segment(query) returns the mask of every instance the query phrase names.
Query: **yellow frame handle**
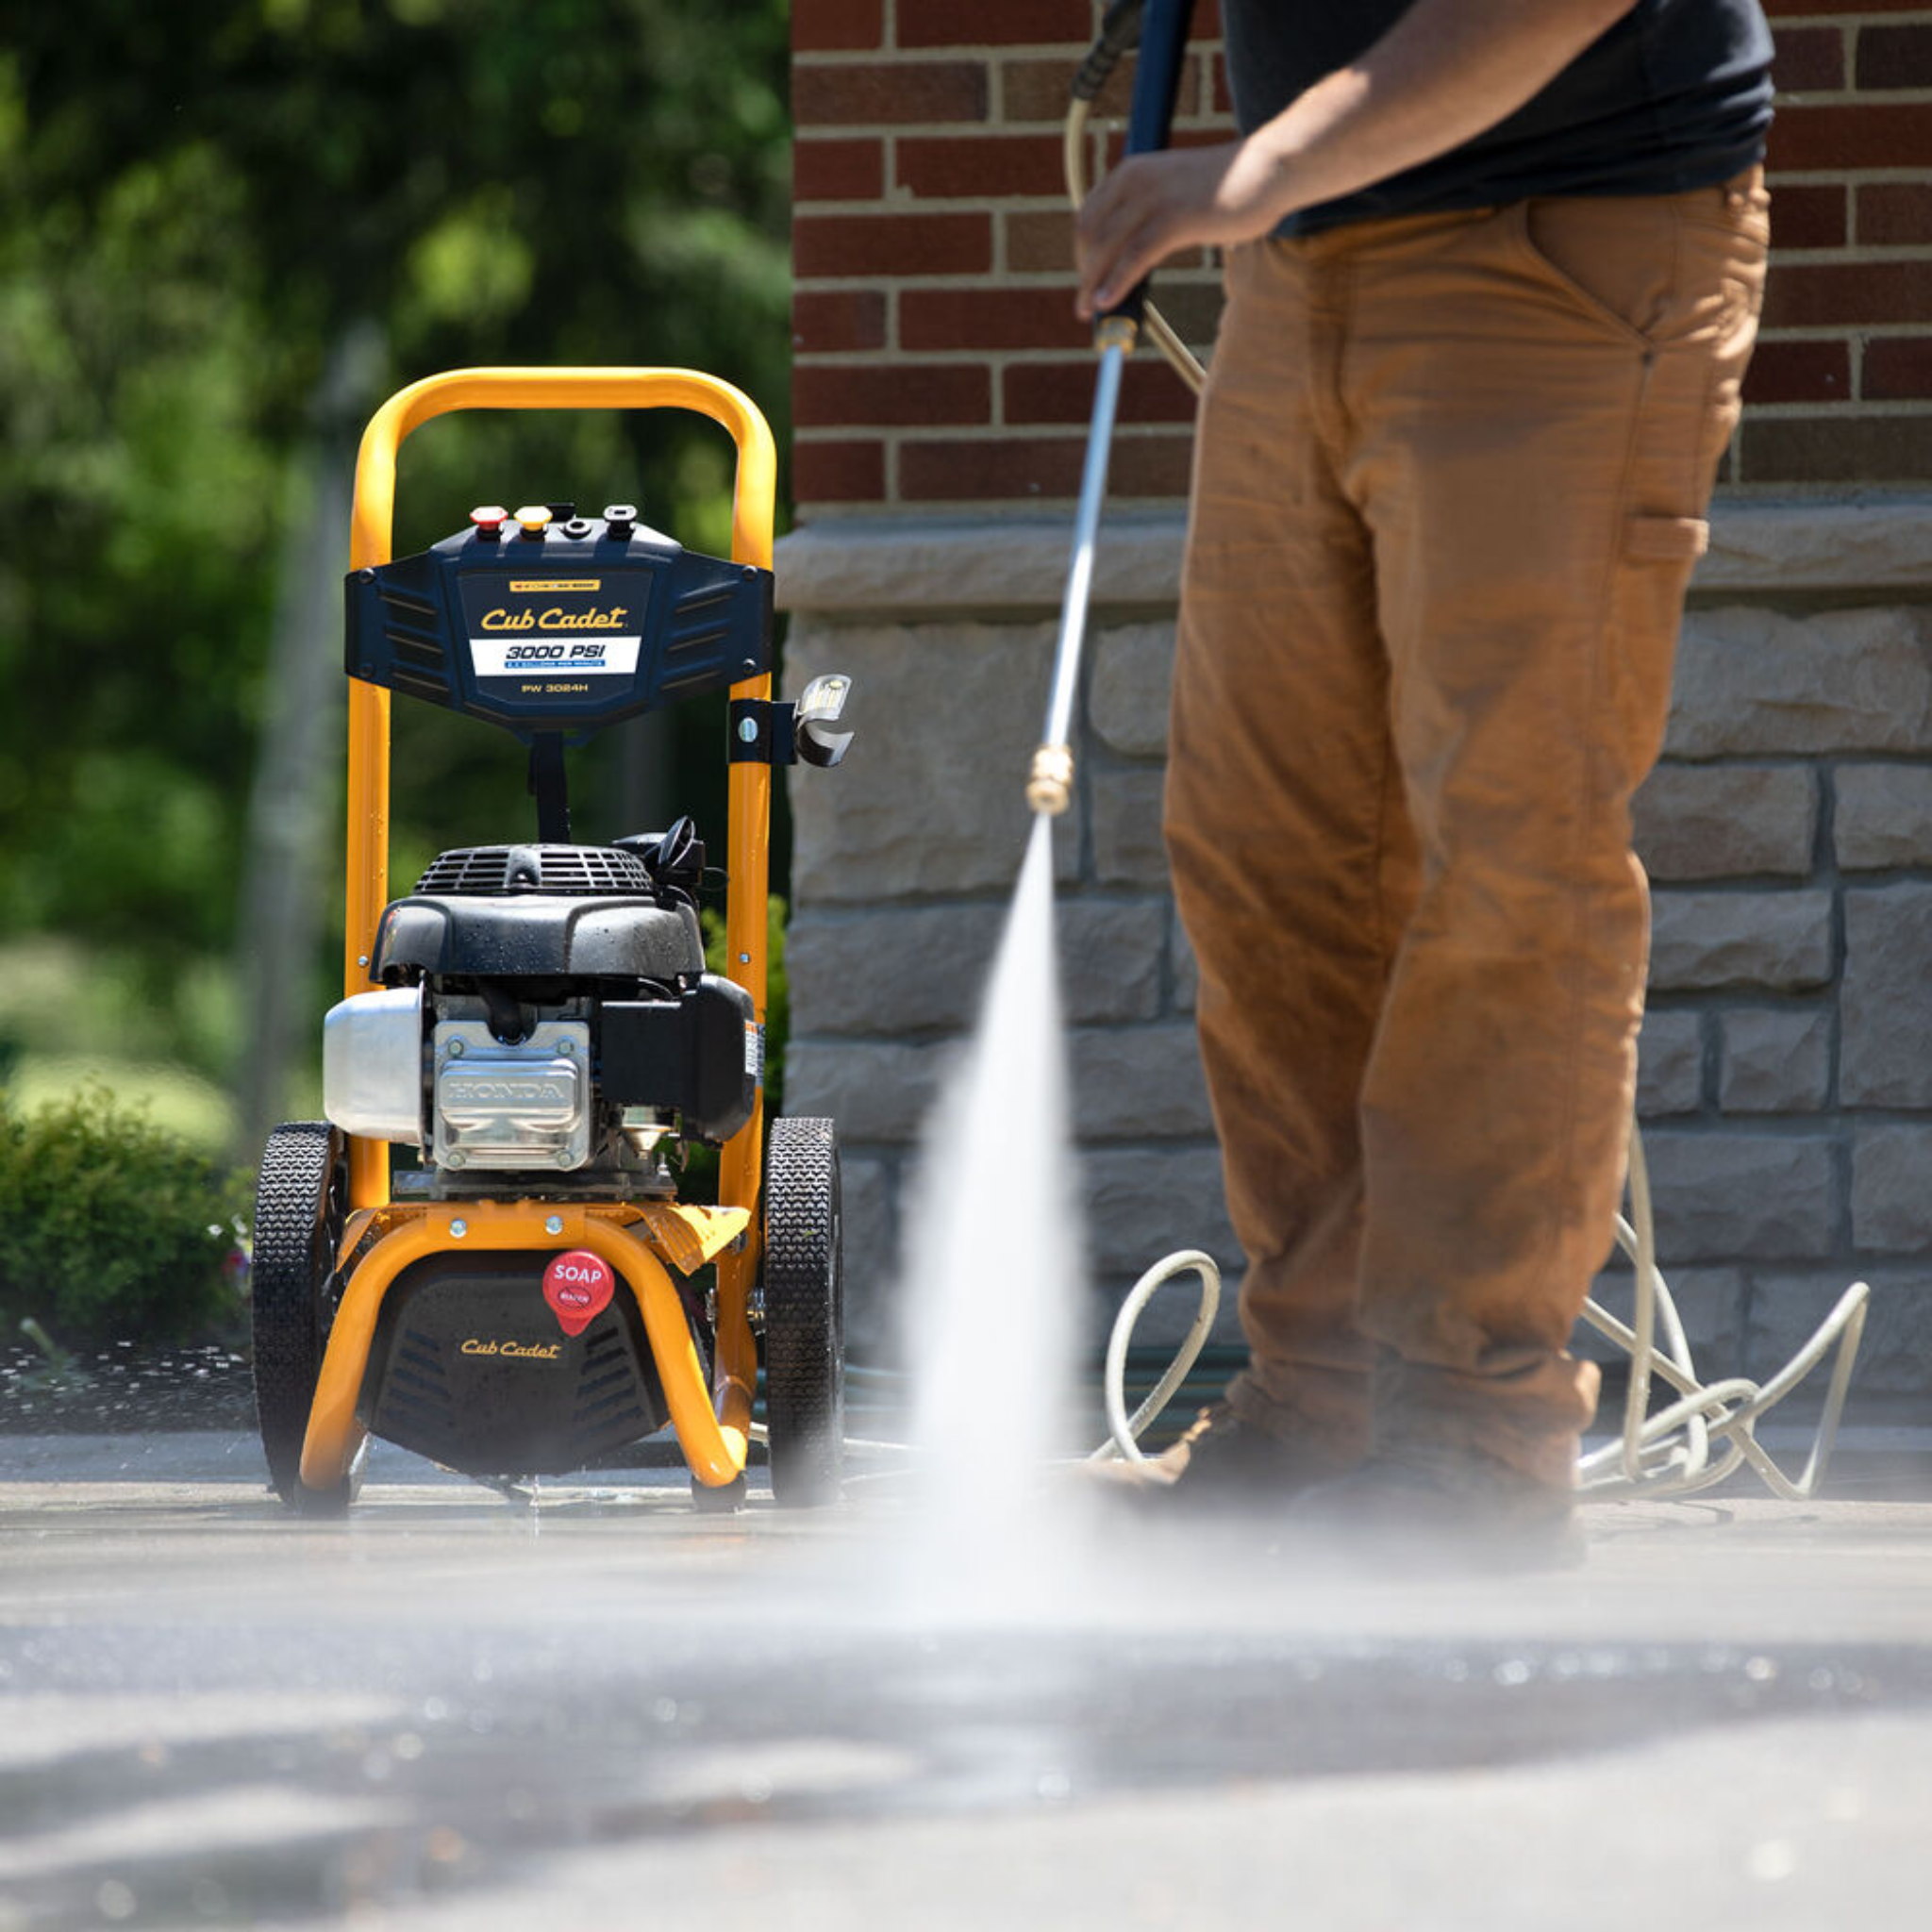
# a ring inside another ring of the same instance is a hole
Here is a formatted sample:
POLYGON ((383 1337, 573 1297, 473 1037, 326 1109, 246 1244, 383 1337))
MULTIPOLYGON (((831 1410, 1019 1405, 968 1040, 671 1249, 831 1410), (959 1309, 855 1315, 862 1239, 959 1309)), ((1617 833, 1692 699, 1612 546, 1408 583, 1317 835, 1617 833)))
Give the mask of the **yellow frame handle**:
MULTIPOLYGON (((731 433, 737 449, 731 559, 771 569, 776 474, 775 450, 769 426, 753 402, 735 387, 699 372, 664 368, 484 368, 440 373, 397 391, 374 414, 360 442, 355 485, 349 568, 377 566, 391 560, 396 462, 401 444, 413 430, 438 415, 474 408, 683 408, 709 417, 731 433)), ((388 900, 390 791, 390 692, 352 675, 349 697, 344 990, 347 996, 375 988, 368 971, 377 922, 388 900)), ((726 924, 730 976, 750 993, 759 1025, 765 1021, 771 768, 756 762, 732 762, 728 771, 728 884, 726 924)), ((742 1311, 757 1256, 762 1098, 751 1120, 723 1151, 720 1186, 721 1205, 755 1210, 741 1252, 720 1258, 720 1340, 727 1376, 744 1372, 739 1356, 751 1345, 742 1311)), ((357 1208, 383 1207, 390 1200, 388 1144, 353 1138, 350 1142, 350 1204, 357 1208)), ((769 675, 733 684, 732 698, 770 700, 769 675)))

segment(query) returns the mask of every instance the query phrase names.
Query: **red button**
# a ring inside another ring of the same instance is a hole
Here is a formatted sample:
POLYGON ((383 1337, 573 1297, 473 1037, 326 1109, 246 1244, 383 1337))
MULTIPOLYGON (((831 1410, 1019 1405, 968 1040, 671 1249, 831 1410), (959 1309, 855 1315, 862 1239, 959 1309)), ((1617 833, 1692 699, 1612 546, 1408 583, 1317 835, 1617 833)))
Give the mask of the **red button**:
POLYGON ((580 1334, 611 1302, 615 1287, 612 1272, 604 1260, 588 1251, 575 1250, 555 1257, 545 1269, 541 1291, 565 1334, 573 1338, 580 1334))
POLYGON ((503 524, 508 520, 508 511, 501 506, 490 505, 475 507, 470 513, 470 518, 481 535, 493 538, 499 534, 503 524))

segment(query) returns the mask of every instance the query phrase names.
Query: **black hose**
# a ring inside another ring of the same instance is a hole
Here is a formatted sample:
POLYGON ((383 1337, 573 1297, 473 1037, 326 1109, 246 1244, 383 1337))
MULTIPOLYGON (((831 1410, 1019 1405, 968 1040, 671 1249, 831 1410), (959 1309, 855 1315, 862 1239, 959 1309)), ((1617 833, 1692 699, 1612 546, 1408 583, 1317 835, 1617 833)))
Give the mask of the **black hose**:
POLYGON ((1100 33, 1074 77, 1071 89, 1072 98, 1091 104, 1099 96, 1123 54, 1138 44, 1144 0, 1112 0, 1103 17, 1100 33))

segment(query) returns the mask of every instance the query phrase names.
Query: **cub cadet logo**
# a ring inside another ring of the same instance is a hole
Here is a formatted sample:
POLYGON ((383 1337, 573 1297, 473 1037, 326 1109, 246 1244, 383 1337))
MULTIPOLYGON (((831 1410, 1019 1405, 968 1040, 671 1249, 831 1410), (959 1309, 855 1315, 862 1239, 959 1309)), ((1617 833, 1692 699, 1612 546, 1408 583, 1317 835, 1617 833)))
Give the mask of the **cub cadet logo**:
POLYGON ((534 630, 543 633, 581 631, 612 631, 621 628, 627 615, 627 607, 619 606, 570 613, 554 605, 539 613, 528 608, 513 611, 502 606, 491 610, 481 619, 481 629, 488 633, 523 633, 534 630))
POLYGON ((560 1343, 526 1343, 510 1341, 487 1340, 473 1337, 465 1340, 460 1348, 461 1355, 497 1357, 554 1361, 558 1359, 560 1352, 560 1343))

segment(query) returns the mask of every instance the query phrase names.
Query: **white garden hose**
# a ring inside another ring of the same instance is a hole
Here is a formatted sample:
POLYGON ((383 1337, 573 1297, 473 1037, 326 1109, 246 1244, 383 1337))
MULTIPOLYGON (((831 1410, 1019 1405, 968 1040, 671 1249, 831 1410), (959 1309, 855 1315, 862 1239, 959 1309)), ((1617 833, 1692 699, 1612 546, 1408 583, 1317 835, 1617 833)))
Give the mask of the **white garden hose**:
MULTIPOLYGON (((1856 1282, 1784 1369, 1762 1385, 1739 1375, 1706 1384, 1699 1382, 1675 1303, 1656 1262, 1650 1188, 1641 1137, 1633 1124, 1630 1144, 1630 1220, 1616 1217, 1616 1241, 1634 1264, 1634 1318, 1628 1326, 1592 1299, 1585 1302, 1584 1319, 1629 1355, 1631 1365, 1621 1439, 1579 1459, 1575 1485, 1586 1500, 1682 1495, 1714 1486, 1747 1462, 1776 1497, 1798 1501, 1815 1494, 1825 1476, 1870 1301, 1868 1285, 1856 1282), (1756 1424, 1797 1388, 1828 1354, 1834 1355, 1824 1407, 1804 1469, 1795 1478, 1787 1474, 1755 1439, 1756 1424), (1668 1383, 1681 1398, 1650 1415, 1649 1397, 1654 1378, 1668 1383)), ((1196 1249, 1172 1255, 1143 1274, 1124 1302, 1108 1341, 1104 1392, 1110 1437, 1089 1458, 1145 1461, 1137 1441, 1166 1406, 1204 1346, 1220 1299, 1220 1274, 1211 1258, 1196 1249), (1145 1306, 1167 1281, 1191 1271, 1201 1279, 1200 1303, 1193 1324, 1153 1392, 1129 1418, 1125 1411, 1124 1371, 1132 1332, 1145 1306)))
MULTIPOLYGON (((1574 1480, 1583 1500, 1680 1496, 1709 1489, 1747 1464, 1778 1499, 1804 1500, 1816 1494, 1826 1474, 1869 1307, 1869 1285, 1855 1282, 1786 1366, 1763 1384, 1740 1375, 1701 1383, 1674 1298, 1656 1260, 1651 1192, 1641 1134, 1632 1125, 1629 1170, 1630 1218, 1615 1217, 1616 1244, 1633 1263, 1634 1305, 1629 1324, 1590 1298, 1583 1318, 1630 1357, 1630 1375, 1619 1439, 1580 1457, 1574 1480), (1756 1439, 1757 1424, 1797 1389, 1829 1355, 1831 1365, 1822 1412, 1801 1474, 1788 1474, 1756 1439), (1650 1414, 1650 1391, 1658 1379, 1676 1391, 1678 1399, 1650 1414)), ((1110 1436, 1087 1459, 1146 1461, 1138 1441, 1166 1409, 1208 1342, 1221 1297, 1221 1271, 1208 1253, 1191 1248, 1172 1254, 1142 1274, 1124 1301, 1109 1333, 1102 1392, 1110 1436), (1130 1415, 1126 1406, 1126 1364, 1134 1329, 1154 1295, 1170 1281, 1191 1273, 1200 1282, 1194 1321, 1154 1388, 1130 1415)), ((847 1451, 898 1456, 914 1453, 911 1444, 847 1436, 847 1451)), ((753 1424, 753 1439, 766 1441, 764 1426, 753 1424)))

